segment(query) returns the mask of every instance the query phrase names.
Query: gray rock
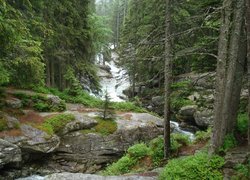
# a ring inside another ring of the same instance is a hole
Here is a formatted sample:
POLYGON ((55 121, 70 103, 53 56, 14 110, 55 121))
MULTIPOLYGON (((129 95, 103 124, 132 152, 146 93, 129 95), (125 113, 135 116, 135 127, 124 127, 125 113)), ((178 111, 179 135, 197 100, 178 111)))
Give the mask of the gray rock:
POLYGON ((213 110, 209 109, 202 109, 204 110, 199 110, 194 113, 194 117, 195 121, 198 126, 207 128, 207 127, 212 125, 213 123, 213 118, 214 120, 213 113, 214 113, 213 110))
POLYGON ((197 110, 197 106, 195 105, 187 105, 189 106, 185 106, 181 108, 178 114, 182 116, 188 118, 186 119, 190 118, 193 118, 194 114, 197 110))
POLYGON ((130 175, 124 176, 103 176, 87 174, 77 173, 68 173, 64 172, 66 173, 57 173, 50 175, 46 176, 45 179, 46 180, 81 180, 155 180, 158 178, 154 177, 140 176, 133 175, 129 176, 130 175))
POLYGON ((20 162, 22 159, 21 155, 21 151, 19 147, 13 144, 9 143, 9 142, 2 139, 0 139, 0 168, 4 165, 10 163, 16 162, 20 162))
POLYGON ((7 125, 9 129, 11 129, 18 128, 20 125, 20 123, 18 119, 14 117, 12 117, 8 115, 4 115, 5 120, 7 121, 7 125))
POLYGON ((59 146, 60 142, 60 141, 59 137, 55 135, 51 136, 49 135, 45 132, 41 130, 35 128, 29 125, 25 124, 23 124, 22 126, 21 124, 21 129, 24 139, 21 140, 23 141, 18 142, 18 146, 22 149, 24 149, 27 151, 35 152, 48 153, 52 152, 59 146))
POLYGON ((151 98, 153 99, 151 101, 154 106, 157 106, 165 104, 164 103, 164 97, 162 96, 156 96, 151 98))
POLYGON ((71 132, 84 129, 89 129, 95 126, 96 124, 97 126, 97 121, 95 119, 91 118, 88 117, 80 113, 76 112, 70 112, 75 116, 75 120, 69 123, 64 127, 62 131, 60 131, 60 134, 64 134, 63 135, 68 133, 71 132))
POLYGON ((59 105, 60 104, 62 100, 57 96, 50 94, 49 93, 46 97, 48 98, 48 101, 50 101, 52 105, 59 105))
POLYGON ((20 99, 15 98, 12 98, 8 99, 5 101, 7 106, 14 109, 17 109, 22 107, 22 103, 20 99))
POLYGON ((74 172, 84 172, 93 173, 102 168, 106 164, 112 162, 120 158, 129 147, 137 142, 146 141, 153 139, 159 135, 163 134, 163 120, 159 118, 149 114, 145 113, 126 113, 120 114, 117 118, 117 130, 115 133, 105 136, 95 133, 84 133, 80 131, 71 132, 61 137, 61 142, 55 153, 51 159, 47 162, 46 166, 50 165, 52 167, 56 169, 61 171, 74 172))

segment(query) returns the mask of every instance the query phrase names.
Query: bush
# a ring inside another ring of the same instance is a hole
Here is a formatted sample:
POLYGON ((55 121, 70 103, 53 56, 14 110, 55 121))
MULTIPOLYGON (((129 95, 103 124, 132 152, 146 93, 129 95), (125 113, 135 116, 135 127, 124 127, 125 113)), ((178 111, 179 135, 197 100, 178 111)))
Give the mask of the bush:
POLYGON ((48 104, 41 102, 36 103, 33 107, 34 109, 40 112, 46 112, 50 111, 50 108, 48 104))
POLYGON ((149 149, 145 143, 141 143, 139 144, 135 144, 137 145, 132 146, 128 149, 127 153, 129 156, 130 157, 137 160, 141 159, 143 157, 149 156, 151 152, 150 147, 149 149))
POLYGON ((211 135, 211 130, 212 132, 211 128, 208 128, 207 131, 197 131, 195 134, 195 142, 199 142, 206 141, 209 139, 210 139, 211 135))
POLYGON ((250 176, 250 161, 249 159, 248 164, 244 165, 245 164, 240 164, 236 165, 235 169, 236 171, 236 176, 235 174, 232 178, 232 180, 248 180, 250 176))
POLYGON ((208 154, 204 153, 200 153, 195 155, 187 157, 174 159, 169 161, 169 162, 165 168, 162 172, 159 177, 160 180, 183 179, 191 179, 195 180, 206 179, 223 179, 223 175, 220 171, 222 167, 224 164, 224 160, 222 157, 214 155, 210 157, 208 154))
POLYGON ((59 114, 57 115, 56 115, 52 117, 46 119, 38 128, 39 128, 45 131, 49 134, 51 135, 52 134, 57 133, 68 123, 74 120, 75 120, 75 119, 74 115, 70 114, 59 114))
POLYGON ((236 127, 237 131, 244 135, 245 134, 247 134, 248 128, 248 114, 246 113, 242 113, 244 114, 239 114, 237 118, 237 123, 236 127))
POLYGON ((105 175, 118 175, 130 172, 131 168, 136 164, 136 160, 132 158, 127 155, 123 157, 116 162, 107 167, 105 171, 102 173, 105 175))
POLYGON ((159 138, 156 138, 151 141, 150 140, 149 146, 152 152, 152 154, 151 154, 153 162, 155 166, 158 166, 164 157, 164 139, 161 137, 157 137, 159 138))
POLYGON ((112 107, 117 110, 124 111, 140 112, 146 112, 146 110, 140 107, 135 105, 134 103, 130 102, 114 102, 111 104, 111 108, 112 107))
POLYGON ((227 152, 228 150, 237 146, 237 142, 233 134, 227 134, 225 137, 224 142, 222 146, 219 150, 219 151, 223 152, 227 152))

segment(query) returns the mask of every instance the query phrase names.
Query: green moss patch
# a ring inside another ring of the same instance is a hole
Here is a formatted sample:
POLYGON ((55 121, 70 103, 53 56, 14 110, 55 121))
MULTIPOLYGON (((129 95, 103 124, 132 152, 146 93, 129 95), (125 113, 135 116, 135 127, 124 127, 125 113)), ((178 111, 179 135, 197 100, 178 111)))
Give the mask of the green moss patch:
POLYGON ((8 130, 8 127, 6 119, 2 117, 0 117, 0 132, 3 131, 8 130))
POLYGON ((114 120, 110 119, 105 120, 101 118, 97 117, 96 119, 98 122, 98 124, 94 127, 90 129, 82 130, 81 132, 85 134, 92 133, 98 133, 105 136, 111 134, 113 134, 117 129, 117 124, 114 120))
POLYGON ((57 133, 68 123, 74 120, 75 120, 75 118, 73 114, 59 114, 52 117, 47 118, 42 124, 37 127, 38 128, 46 132, 51 135, 57 133))

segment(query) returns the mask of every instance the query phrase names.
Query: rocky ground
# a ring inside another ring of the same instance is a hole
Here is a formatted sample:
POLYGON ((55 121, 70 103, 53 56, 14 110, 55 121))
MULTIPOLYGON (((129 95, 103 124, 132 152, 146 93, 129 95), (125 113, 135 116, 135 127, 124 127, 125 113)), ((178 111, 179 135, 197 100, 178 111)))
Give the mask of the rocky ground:
MULTIPOLYGON (((59 112, 40 113, 31 109, 20 109, 21 100, 13 97, 6 102, 11 109, 15 109, 17 116, 7 111, 1 112, 2 116, 7 123, 8 129, 0 132, 0 166, 1 170, 0 175, 0 179, 9 179, 28 176, 32 174, 38 174, 43 175, 60 172, 85 173, 93 173, 103 168, 106 164, 114 161, 121 157, 128 148, 137 142, 150 140, 163 133, 163 123, 162 119, 147 113, 118 113, 115 119, 117 126, 116 130, 111 134, 104 135, 99 133, 91 132, 92 128, 99 124, 96 118, 101 110, 86 108, 82 105, 72 104, 67 104, 67 111, 59 112), (37 126, 44 122, 46 118, 54 116, 58 114, 73 114, 74 120, 68 123, 55 134, 50 134, 37 126)), ((75 174, 76 178, 80 177, 83 175, 75 174)), ((22 93, 32 93, 28 91, 22 91, 22 93)), ((54 179, 53 175, 50 179, 54 179)), ((58 97, 52 99, 57 99, 58 97)))

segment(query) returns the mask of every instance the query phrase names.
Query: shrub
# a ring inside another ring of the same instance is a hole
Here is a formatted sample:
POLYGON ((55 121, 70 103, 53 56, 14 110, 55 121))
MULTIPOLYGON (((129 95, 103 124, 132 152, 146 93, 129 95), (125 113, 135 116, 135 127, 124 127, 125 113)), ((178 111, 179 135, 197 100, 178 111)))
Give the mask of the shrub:
POLYGON ((237 124, 236 128, 239 133, 240 131, 240 134, 247 134, 248 128, 248 114, 246 113, 242 113, 244 114, 239 114, 237 118, 237 124))
POLYGON ((225 137, 224 142, 222 146, 219 150, 219 151, 223 152, 227 152, 228 150, 237 146, 237 142, 233 134, 227 134, 225 137))
POLYGON ((136 164, 136 160, 132 158, 127 155, 123 157, 116 162, 107 167, 105 171, 102 173, 105 175, 118 175, 130 172, 131 168, 136 164))
POLYGON ((214 155, 210 157, 208 154, 204 153, 200 153, 192 156, 181 158, 174 159, 170 160, 166 167, 165 168, 162 172, 159 177, 160 180, 177 179, 191 179, 195 180, 206 179, 223 179, 223 176, 220 170, 224 164, 224 160, 222 157, 214 155))
POLYGON ((197 131, 195 134, 195 142, 206 141, 209 139, 210 139, 211 135, 211 130, 212 132, 211 128, 208 128, 207 131, 197 131))
POLYGON ((42 124, 42 125, 39 126, 39 128, 45 131, 49 134, 52 135, 50 134, 58 133, 60 130, 61 129, 68 123, 74 120, 75 120, 75 119, 74 115, 70 114, 59 114, 57 115, 56 115, 52 117, 46 119, 42 124))
POLYGON ((236 165, 235 169, 236 171, 236 175, 235 175, 231 178, 234 180, 245 180, 249 179, 250 175, 250 161, 249 159, 248 164, 244 165, 245 164, 240 164, 236 165))
POLYGON ((141 157, 149 156, 151 152, 150 147, 149 149, 145 143, 141 143, 130 147, 127 151, 127 153, 129 156, 130 157, 138 160, 139 159, 143 158, 141 157))
POLYGON ((40 112, 46 112, 50 111, 50 108, 48 104, 41 102, 39 102, 34 105, 33 106, 34 109, 40 112))
POLYGON ((152 154, 151 154, 153 162, 155 166, 159 165, 161 161, 164 157, 164 139, 161 137, 157 137, 159 138, 156 138, 151 141, 150 140, 149 146, 152 152, 152 154))

